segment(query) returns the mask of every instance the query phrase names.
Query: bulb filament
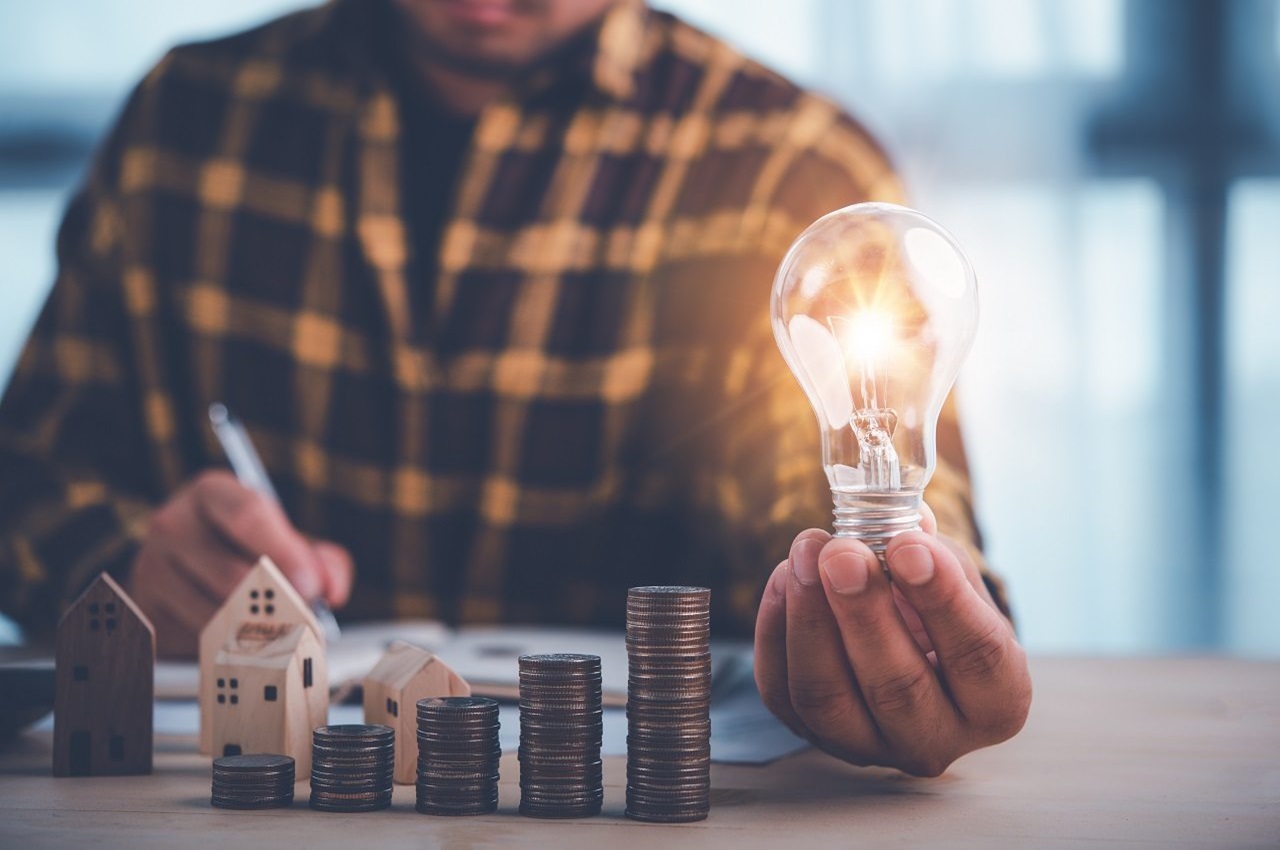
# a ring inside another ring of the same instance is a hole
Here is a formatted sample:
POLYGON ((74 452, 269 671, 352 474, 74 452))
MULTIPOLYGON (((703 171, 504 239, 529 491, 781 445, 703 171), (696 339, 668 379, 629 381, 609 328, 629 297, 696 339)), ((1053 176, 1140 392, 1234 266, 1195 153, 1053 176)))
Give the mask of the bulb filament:
POLYGON ((880 491, 900 490, 900 470, 898 456, 892 442, 892 438, 898 419, 896 412, 890 408, 865 408, 856 411, 850 421, 859 444, 860 452, 860 465, 864 472, 866 484, 869 489, 880 491))

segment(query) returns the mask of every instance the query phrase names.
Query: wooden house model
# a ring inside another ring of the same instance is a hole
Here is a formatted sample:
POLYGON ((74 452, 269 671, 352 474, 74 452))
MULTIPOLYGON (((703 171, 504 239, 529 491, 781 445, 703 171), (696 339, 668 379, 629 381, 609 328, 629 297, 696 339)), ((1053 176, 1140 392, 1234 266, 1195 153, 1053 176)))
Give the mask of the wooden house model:
POLYGON ((264 555, 227 598, 225 602, 201 632, 199 646, 200 750, 212 754, 212 712, 216 699, 216 677, 211 673, 217 654, 238 634, 242 625, 247 623, 267 626, 280 625, 303 625, 312 631, 323 648, 325 638, 321 628, 308 605, 271 560, 264 555))
POLYGON ((470 685, 432 652, 398 640, 391 645, 363 681, 363 702, 365 723, 388 725, 394 729, 396 746, 394 780, 401 784, 413 784, 416 780, 418 750, 417 739, 416 704, 421 699, 440 696, 468 696, 471 692, 470 685))
POLYGON ((53 771, 55 776, 73 776, 147 774, 152 770, 155 637, 152 624, 117 583, 106 573, 99 576, 68 609, 58 625, 56 646, 53 771))
POLYGON ((271 753, 294 757, 296 774, 300 779, 310 772, 312 729, 327 723, 329 699, 327 669, 322 645, 311 628, 300 624, 263 624, 249 621, 217 654, 211 669, 215 700, 210 714, 213 756, 271 753))

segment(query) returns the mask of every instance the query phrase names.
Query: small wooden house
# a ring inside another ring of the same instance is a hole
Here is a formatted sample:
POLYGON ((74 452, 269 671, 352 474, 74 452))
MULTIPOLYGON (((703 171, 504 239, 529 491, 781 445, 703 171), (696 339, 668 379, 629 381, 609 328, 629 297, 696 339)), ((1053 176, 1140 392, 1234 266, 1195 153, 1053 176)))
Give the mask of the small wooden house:
POLYGON ((211 717, 216 698, 216 676, 211 673, 217 654, 237 635, 242 625, 248 623, 266 626, 299 624, 311 629, 323 648, 325 637, 309 606, 270 559, 264 555, 227 598, 225 602, 201 632, 199 646, 199 672, 200 746, 202 752, 213 753, 211 717))
POLYGON ((395 782, 402 784, 415 784, 418 752, 417 741, 416 702, 427 697, 470 695, 471 689, 467 683, 432 652, 398 640, 392 644, 363 681, 363 702, 365 723, 387 725, 395 729, 395 782))
POLYGON ((57 630, 53 771, 55 776, 121 775, 150 773, 152 769, 155 638, 152 624, 111 576, 103 573, 87 588, 62 617, 57 630))
POLYGON ((294 757, 298 778, 310 772, 312 730, 327 723, 329 699, 327 669, 322 645, 312 630, 301 624, 265 624, 249 622, 218 652, 211 669, 215 698, 210 716, 213 756, 271 753, 294 757))

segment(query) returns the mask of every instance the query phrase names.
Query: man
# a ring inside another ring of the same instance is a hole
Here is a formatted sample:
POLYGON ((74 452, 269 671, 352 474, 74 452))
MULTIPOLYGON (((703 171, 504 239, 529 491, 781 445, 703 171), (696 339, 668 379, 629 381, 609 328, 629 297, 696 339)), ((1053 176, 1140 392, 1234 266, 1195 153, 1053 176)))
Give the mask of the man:
MULTIPOLYGON (((60 274, 0 411, 5 605, 37 632, 91 575, 114 571, 155 623, 163 651, 190 654, 196 632, 259 553, 270 555, 304 594, 346 607, 350 616, 618 624, 626 586, 676 581, 712 585, 718 632, 750 629, 762 572, 804 523, 825 524, 830 501, 817 467, 816 426, 772 343, 767 316, 768 283, 785 247, 811 220, 836 207, 899 192, 885 158, 853 120, 693 29, 629 0, 339 0, 234 37, 173 50, 134 92, 67 215, 59 237, 60 274), (218 399, 245 419, 282 496, 282 508, 243 488, 224 470, 204 413, 218 399)), ((934 775, 962 753, 1012 736, 1025 720, 1030 691, 1023 652, 982 575, 955 415, 948 410, 926 531, 901 535, 888 552, 892 585, 863 544, 803 531, 769 581, 757 611, 757 676, 765 701, 790 726, 841 758, 934 775)))

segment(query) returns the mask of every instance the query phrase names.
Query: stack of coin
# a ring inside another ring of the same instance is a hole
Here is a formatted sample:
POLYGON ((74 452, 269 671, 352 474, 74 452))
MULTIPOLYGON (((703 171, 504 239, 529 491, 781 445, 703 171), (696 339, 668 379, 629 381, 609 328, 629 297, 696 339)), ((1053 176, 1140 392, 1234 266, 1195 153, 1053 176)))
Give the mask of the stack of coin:
POLYGON ((599 656, 574 654, 523 655, 519 660, 520 724, 520 812, 526 816, 552 818, 586 817, 600 813, 603 797, 602 766, 600 755, 602 735, 602 703, 601 662, 599 656))
POLYGON ((359 812, 383 809, 391 806, 394 766, 394 729, 384 725, 351 724, 318 727, 313 732, 310 808, 318 810, 337 812, 359 812))
POLYGON ((628 736, 626 815, 637 820, 657 822, 685 822, 706 819, 710 805, 710 716, 711 664, 709 640, 709 589, 696 587, 658 586, 631 588, 627 596, 626 631, 629 671, 627 708, 628 736))
POLYGON ((292 757, 270 754, 223 756, 213 760, 211 804, 216 807, 231 809, 260 809, 289 807, 294 801, 295 763, 292 757))
POLYGON ((419 700, 417 704, 418 767, 417 772, 417 811, 425 814, 446 815, 474 815, 490 813, 497 809, 500 756, 498 703, 492 699, 476 697, 442 697, 419 700))

